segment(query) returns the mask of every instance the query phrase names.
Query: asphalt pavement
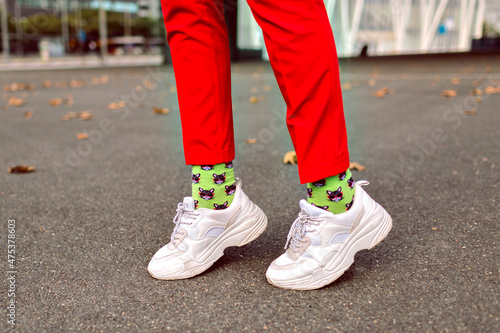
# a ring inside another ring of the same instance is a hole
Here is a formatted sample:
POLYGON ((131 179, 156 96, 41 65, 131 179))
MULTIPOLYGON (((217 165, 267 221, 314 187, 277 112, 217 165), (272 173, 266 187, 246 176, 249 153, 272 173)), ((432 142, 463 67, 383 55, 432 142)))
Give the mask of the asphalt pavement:
POLYGON ((292 291, 275 288, 266 282, 265 271, 272 260, 282 253, 288 231, 299 210, 298 201, 306 196, 305 185, 300 185, 296 166, 282 164, 283 155, 293 148, 284 124, 285 106, 268 62, 242 62, 233 64, 233 100, 237 156, 234 163, 246 194, 268 214, 269 227, 259 239, 243 247, 226 249, 225 255, 203 274, 183 281, 158 281, 149 276, 146 267, 152 255, 169 240, 177 202, 190 193, 190 168, 184 165, 180 120, 173 71, 171 66, 0 73, 0 205, 2 266, 5 278, 0 291, 3 307, 0 330, 14 329, 19 332, 261 332, 382 332, 500 332, 499 244, 500 164, 500 56, 411 57, 344 60, 340 63, 351 159, 366 167, 365 171, 353 171, 354 179, 371 181, 366 191, 392 214, 394 225, 387 239, 371 250, 359 252, 349 270, 333 284, 316 291, 292 291), (8 169, 17 165, 35 166, 35 173, 9 174, 8 169))

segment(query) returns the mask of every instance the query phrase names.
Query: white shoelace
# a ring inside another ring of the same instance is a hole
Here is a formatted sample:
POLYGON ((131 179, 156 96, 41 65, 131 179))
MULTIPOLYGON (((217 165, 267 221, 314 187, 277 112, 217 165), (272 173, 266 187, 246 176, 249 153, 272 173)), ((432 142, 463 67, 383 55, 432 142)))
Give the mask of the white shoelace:
POLYGON ((297 219, 293 223, 287 237, 287 241, 285 245, 285 251, 289 246, 293 251, 298 252, 299 247, 302 247, 301 243, 304 236, 307 232, 314 232, 315 228, 314 227, 320 224, 324 219, 316 217, 312 217, 303 209, 299 214, 297 219))
POLYGON ((177 235, 181 228, 182 223, 183 224, 188 225, 192 225, 192 220, 196 219, 196 218, 199 214, 194 212, 193 210, 188 210, 186 204, 182 203, 179 203, 177 207, 176 212, 177 212, 173 220, 173 222, 175 225, 171 237, 171 242, 173 242, 177 239, 177 235))

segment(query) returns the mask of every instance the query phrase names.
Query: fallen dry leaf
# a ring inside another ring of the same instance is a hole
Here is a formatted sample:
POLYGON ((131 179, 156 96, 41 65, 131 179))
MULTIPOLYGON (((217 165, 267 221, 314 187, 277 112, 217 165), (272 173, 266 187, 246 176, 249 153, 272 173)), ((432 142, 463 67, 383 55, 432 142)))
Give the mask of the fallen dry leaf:
POLYGON ((125 102, 123 101, 118 101, 120 102, 115 102, 111 103, 108 105, 108 109, 120 109, 124 107, 125 106, 125 102))
POLYGON ((78 140, 83 140, 88 139, 88 134, 86 133, 79 133, 76 135, 78 140))
POLYGON ((473 65, 471 65, 469 66, 462 71, 467 74, 470 73, 475 70, 475 66, 473 65))
POLYGON ((250 144, 254 144, 258 141, 255 139, 246 139, 246 143, 250 144))
POLYGON ((67 120, 73 119, 78 117, 78 113, 76 112, 67 112, 66 115, 65 114, 62 118, 62 120, 68 121, 67 120))
POLYGON ((56 81, 58 82, 53 82, 52 85, 53 87, 58 88, 66 88, 68 85, 69 84, 65 81, 56 81))
POLYGON ((484 94, 482 90, 478 88, 476 88, 471 91, 471 95, 476 96, 480 96, 484 94))
POLYGON ((107 75, 103 75, 102 77, 101 75, 100 82, 101 84, 105 84, 109 81, 109 77, 107 75))
POLYGON ((33 116, 33 112, 32 111, 28 111, 24 113, 23 117, 28 120, 29 119, 33 116))
POLYGON ((42 84, 43 88, 51 88, 52 86, 52 82, 48 80, 44 80, 42 84))
POLYGON ((376 80, 374 79, 370 79, 370 81, 369 79, 367 83, 368 85, 369 86, 375 86, 376 84, 376 80))
POLYGON ((15 82, 11 84, 5 84, 4 86, 4 90, 9 91, 27 90, 32 90, 36 87, 35 86, 34 84, 29 84, 21 82, 15 82))
POLYGON ((149 89, 149 90, 153 90, 156 89, 157 86, 151 81, 149 80, 145 80, 143 83, 145 87, 149 89))
POLYGON ((476 103, 480 103, 482 100, 482 98, 478 96, 475 98, 476 103))
POLYGON ((58 106, 63 103, 63 99, 61 98, 52 98, 54 99, 50 99, 48 103, 50 104, 48 105, 54 106, 58 106))
POLYGON ((78 118, 82 120, 89 120, 93 118, 93 116, 90 111, 83 111, 78 113, 78 118))
POLYGON ((349 168, 349 169, 353 170, 362 171, 366 169, 366 167, 362 165, 361 165, 357 162, 351 162, 349 168))
POLYGON ((381 98, 389 94, 392 94, 393 92, 392 90, 387 87, 384 87, 376 92, 372 95, 378 98, 381 98))
POLYGON ((341 90, 344 91, 348 91, 352 89, 352 84, 350 83, 343 83, 345 84, 341 84, 341 90))
POLYGON ((452 78, 450 81, 450 83, 454 85, 458 85, 461 84, 461 80, 458 78, 452 78))
POLYGON ((450 98, 450 99, 457 96, 457 92, 454 90, 443 90, 441 94, 441 96, 446 98, 450 98))
POLYGON ((259 101, 258 97, 254 96, 252 96, 249 98, 249 102, 252 103, 257 103, 259 101))
POLYGON ((170 109, 169 108, 165 108, 153 107, 152 110, 153 110, 153 114, 158 115, 164 114, 168 114, 170 111, 170 109))
POLYGON ((295 165, 297 161, 296 152, 294 151, 290 151, 285 154, 283 159, 283 163, 288 164, 290 164, 295 165))
POLYGON ((467 110, 466 109, 465 114, 470 116, 475 115, 478 111, 478 109, 475 109, 471 110, 467 110))
POLYGON ((12 106, 21 106, 25 104, 25 103, 24 99, 15 96, 11 96, 8 101, 8 104, 12 106))
POLYGON ((94 85, 96 85, 100 84, 101 80, 100 82, 100 78, 95 77, 91 79, 91 83, 94 85))
POLYGON ((495 94, 496 92, 496 88, 492 86, 487 86, 485 89, 485 93, 488 94, 495 94))
POLYGON ((84 86, 84 81, 80 80, 76 80, 74 79, 72 80, 71 80, 69 85, 71 86, 69 87, 75 88, 79 88, 84 86))
POLYGON ((36 170, 34 166, 17 165, 8 169, 8 172, 11 173, 28 173, 33 172, 36 170))

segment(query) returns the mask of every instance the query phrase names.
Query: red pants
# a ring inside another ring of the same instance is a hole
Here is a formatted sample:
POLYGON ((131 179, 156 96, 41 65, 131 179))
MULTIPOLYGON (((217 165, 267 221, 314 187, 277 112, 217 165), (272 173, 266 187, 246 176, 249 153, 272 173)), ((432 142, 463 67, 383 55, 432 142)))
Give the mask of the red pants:
MULTIPOLYGON (((343 172, 349 167, 349 156, 339 76, 338 61, 333 37, 323 0, 247 0, 263 32, 272 67, 287 107, 286 121, 296 152, 301 183, 311 182, 343 172)), ((216 164, 233 160, 235 155, 232 112, 230 58, 227 29, 225 24, 221 0, 161 0, 164 19, 176 80, 181 116, 186 165, 216 164)))

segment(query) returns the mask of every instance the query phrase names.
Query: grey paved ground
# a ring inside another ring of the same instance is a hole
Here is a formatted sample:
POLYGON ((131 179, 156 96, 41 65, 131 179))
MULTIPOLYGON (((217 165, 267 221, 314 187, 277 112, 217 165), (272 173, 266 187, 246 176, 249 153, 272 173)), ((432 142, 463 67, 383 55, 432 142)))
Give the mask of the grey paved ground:
MULTIPOLYGON (((298 212, 297 203, 306 191, 298 182, 296 167, 282 164, 279 159, 292 147, 287 133, 280 127, 284 104, 267 63, 242 63, 234 66, 234 96, 238 175, 243 179, 245 192, 268 214, 270 224, 264 236, 242 248, 231 248, 208 272, 189 280, 170 282, 153 280, 145 269, 152 254, 167 241, 173 226, 171 222, 177 202, 190 191, 189 168, 183 165, 180 124, 171 68, 2 73, 0 83, 26 82, 36 84, 35 90, 2 93, 24 97, 26 105, 7 109, 0 109, 0 201, 2 268, 7 272, 7 219, 16 220, 16 329, 20 332, 101 331, 312 331, 393 331, 498 332, 500 328, 499 284, 500 94, 484 95, 478 107, 468 93, 478 84, 480 89, 500 84, 499 56, 455 58, 423 58, 359 60, 341 63, 352 159, 368 167, 364 172, 354 172, 355 178, 372 181, 367 191, 393 215, 394 227, 387 239, 374 249, 358 253, 354 265, 335 283, 318 291, 298 292, 276 289, 266 282, 264 272, 271 261, 281 253, 289 227, 298 212), (42 88, 42 80, 65 81, 82 79, 86 86, 42 88), (94 119, 61 121, 66 112, 92 110, 94 119), (8 167, 19 164, 34 165, 37 172, 19 175, 7 173, 8 167), (74 105, 48 106, 49 98, 66 97, 67 92, 73 95, 74 105), (395 91, 380 100, 371 94, 385 86, 395 91), (170 114, 153 116, 152 106, 170 107, 170 114), (443 89, 455 89, 458 97, 448 100, 439 95, 443 89), (124 99, 128 107, 110 111, 107 104, 124 99), (92 79, 105 74, 110 79, 104 84, 92 84, 92 79), (88 130, 91 140, 78 141, 76 135, 88 130), (248 101, 251 95, 264 96, 260 102, 252 104, 248 101), (246 144, 246 138, 257 138, 258 144, 246 144), (28 109, 34 112, 29 120, 22 116, 28 109), (463 115, 477 106, 478 112, 472 116, 463 115), (454 78, 462 79, 458 86, 449 81, 454 78)), ((8 328, 6 310, 9 284, 2 283, 2 330, 8 328)))

